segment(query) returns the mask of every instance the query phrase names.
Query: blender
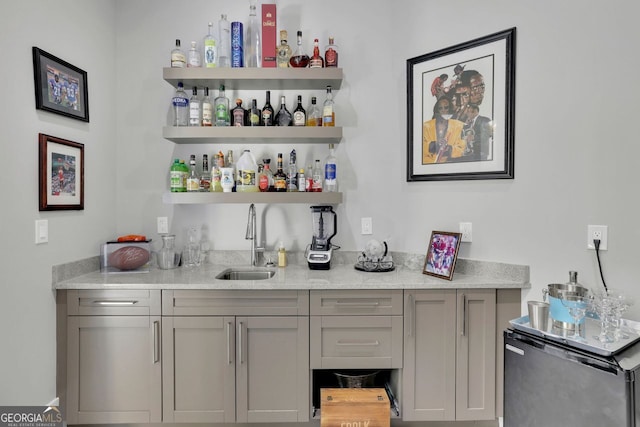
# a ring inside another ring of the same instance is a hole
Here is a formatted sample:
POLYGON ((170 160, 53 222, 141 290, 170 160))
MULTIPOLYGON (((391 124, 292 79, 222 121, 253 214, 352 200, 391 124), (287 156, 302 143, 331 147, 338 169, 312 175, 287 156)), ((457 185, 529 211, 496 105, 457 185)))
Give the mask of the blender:
POLYGON ((333 246, 330 241, 337 231, 337 217, 331 206, 311 206, 312 216, 313 238, 307 256, 308 265, 311 270, 329 270, 330 266, 333 246))

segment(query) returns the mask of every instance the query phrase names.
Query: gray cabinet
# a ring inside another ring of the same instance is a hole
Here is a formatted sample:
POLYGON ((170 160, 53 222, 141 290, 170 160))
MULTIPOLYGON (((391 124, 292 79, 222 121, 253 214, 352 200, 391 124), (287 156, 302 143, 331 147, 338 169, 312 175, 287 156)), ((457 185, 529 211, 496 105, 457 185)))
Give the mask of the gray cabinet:
POLYGON ((161 414, 160 297, 159 291, 97 291, 73 290, 67 293, 67 389, 66 420, 70 424, 123 423, 152 423, 161 421, 161 414))
POLYGON ((405 326, 403 381, 403 419, 409 421, 489 420, 495 418, 496 396, 496 289, 474 289, 470 290, 427 290, 405 291, 405 326))
POLYGON ((163 291, 163 382, 164 422, 300 422, 309 420, 309 336, 308 291, 163 291))

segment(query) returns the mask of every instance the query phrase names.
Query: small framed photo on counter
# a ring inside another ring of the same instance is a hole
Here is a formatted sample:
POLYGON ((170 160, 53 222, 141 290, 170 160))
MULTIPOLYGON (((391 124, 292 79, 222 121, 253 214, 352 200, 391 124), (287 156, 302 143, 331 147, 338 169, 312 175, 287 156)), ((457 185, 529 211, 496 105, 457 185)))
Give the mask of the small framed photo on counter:
POLYGON ((39 211, 60 210, 84 210, 84 145, 79 143, 40 133, 39 138, 39 211))
POLYGON ((423 273, 429 275, 449 280, 452 280, 455 265, 457 258, 461 237, 461 233, 438 231, 432 231, 424 266, 423 273))

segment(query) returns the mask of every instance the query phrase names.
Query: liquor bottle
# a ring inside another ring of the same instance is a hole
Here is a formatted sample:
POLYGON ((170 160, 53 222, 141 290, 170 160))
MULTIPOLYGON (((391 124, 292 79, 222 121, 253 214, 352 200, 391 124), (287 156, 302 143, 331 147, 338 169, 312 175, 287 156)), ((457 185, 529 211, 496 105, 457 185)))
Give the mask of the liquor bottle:
POLYGON ((190 172, 187 178, 187 192, 195 192, 200 191, 200 180, 197 174, 196 169, 196 164, 195 155, 191 155, 189 164, 190 166, 190 172))
POLYGON ((189 126, 189 100, 183 88, 183 83, 179 82, 175 93, 172 99, 173 126, 189 126))
POLYGON ((199 51, 197 49, 197 44, 196 40, 191 42, 191 47, 188 52, 187 59, 187 67, 200 67, 202 66, 201 55, 199 51))
POLYGON ((270 168, 270 163, 271 159, 263 159, 263 168, 261 173, 259 177, 259 188, 261 192, 269 192, 274 191, 274 177, 273 173, 270 168))
POLYGON ((329 192, 337 192, 338 190, 337 164, 337 160, 334 154, 334 144, 329 144, 330 153, 325 160, 324 179, 324 191, 329 192))
POLYGON ((301 192, 305 192, 306 190, 306 184, 305 171, 302 167, 301 169, 300 167, 297 179, 298 187, 298 191, 301 192))
POLYGON ((180 160, 181 181, 181 192, 186 192, 187 190, 187 179, 189 175, 189 169, 186 165, 184 160, 180 160))
POLYGON ((275 126, 274 119, 274 110, 270 103, 270 92, 268 89, 266 92, 266 101, 261 113, 261 126, 275 126))
POLYGON ((306 192, 310 192, 312 191, 313 183, 313 166, 311 163, 307 168, 307 172, 305 176, 305 190, 306 192))
POLYGON ((287 174, 286 173, 287 191, 290 192, 294 192, 298 190, 297 185, 297 177, 298 169, 296 165, 296 153, 295 149, 291 151, 287 174))
POLYGON ((307 121, 306 126, 322 126, 322 114, 316 104, 317 100, 316 97, 312 97, 310 105, 307 110, 307 121))
POLYGON ((294 111, 293 114, 293 126, 305 126, 306 124, 306 112, 304 108, 302 106, 302 99, 301 95, 298 95, 297 99, 298 101, 297 106, 294 111))
POLYGON ((292 126, 292 117, 291 113, 287 109, 285 103, 285 96, 281 96, 280 108, 278 112, 275 117, 275 126, 292 126))
POLYGON ((331 86, 327 86, 326 92, 327 90, 326 98, 323 105, 322 122, 322 126, 331 126, 331 127, 335 126, 335 121, 334 102, 332 96, 332 90, 331 86))
POLYGON ((320 54, 319 45, 318 38, 314 39, 314 44, 313 55, 310 60, 309 63, 309 67, 312 68, 323 68, 324 66, 324 62, 325 62, 323 58, 320 54))
POLYGON ((236 101, 236 106, 231 111, 231 126, 247 126, 248 116, 248 112, 242 106, 242 99, 238 98, 236 101))
POLYGON ((287 30, 280 30, 280 45, 276 49, 277 67, 286 68, 290 66, 289 61, 292 55, 292 51, 287 41, 287 30))
POLYGON ((223 190, 221 184, 221 168, 224 167, 224 154, 220 151, 219 153, 215 154, 214 159, 214 163, 212 166, 212 180, 211 191, 216 192, 222 192, 223 190))
POLYGON ((236 190, 237 172, 236 165, 233 158, 233 152, 232 150, 228 150, 225 160, 225 167, 233 169, 234 183, 232 191, 235 192, 236 190))
POLYGON ((274 174, 274 191, 279 192, 287 192, 287 184, 286 179, 287 179, 286 175, 283 170, 283 160, 282 153, 278 153, 277 160, 277 166, 276 171, 274 174))
POLYGON ((211 189, 211 182, 212 178, 211 173, 209 169, 208 156, 207 154, 203 154, 202 173, 200 177, 200 191, 205 192, 209 192, 211 189))
POLYGON ((214 101, 215 116, 216 126, 230 126, 229 111, 229 100, 225 94, 225 85, 220 85, 218 98, 217 96, 214 101))
POLYGON ((207 68, 213 68, 217 66, 218 62, 217 39, 212 35, 213 23, 209 21, 208 26, 208 32, 204 39, 203 43, 204 49, 204 66, 207 68))
POLYGON ((184 53, 181 48, 181 43, 179 39, 175 39, 175 48, 171 52, 171 68, 184 68, 186 65, 186 57, 184 53))
POLYGON ((189 101, 189 126, 201 126, 201 122, 202 118, 201 113, 201 109, 202 105, 200 99, 198 98, 197 87, 192 87, 192 95, 189 101))
POLYGON ((323 184, 323 179, 322 181, 323 174, 321 165, 319 159, 316 159, 313 169, 313 181, 311 191, 314 192, 322 192, 323 184))
POLYGON ((259 109, 257 107, 257 103, 256 99, 252 99, 252 105, 250 110, 249 111, 249 126, 260 126, 261 124, 261 113, 259 109))
POLYGON ((231 49, 230 26, 226 14, 222 14, 220 19, 218 23, 219 25, 219 35, 218 58, 218 66, 221 68, 227 68, 231 66, 230 56, 231 49))
POLYGON ((305 54, 302 45, 302 31, 297 31, 297 46, 295 51, 290 59, 290 66, 298 68, 306 68, 309 63, 309 56, 305 54))
POLYGON ((202 126, 213 126, 213 106, 210 99, 209 94, 209 88, 205 86, 205 92, 204 97, 202 101, 202 126))
POLYGON ((329 36, 329 43, 325 49, 325 67, 338 67, 338 49, 334 42, 334 38, 329 36))
POLYGON ((184 190, 182 186, 182 172, 180 164, 180 159, 176 158, 170 169, 170 192, 183 192, 184 190))
POLYGON ((247 24, 245 42, 245 67, 260 68, 262 67, 261 42, 261 28, 260 23, 256 15, 256 0, 250 0, 250 8, 249 19, 247 24))

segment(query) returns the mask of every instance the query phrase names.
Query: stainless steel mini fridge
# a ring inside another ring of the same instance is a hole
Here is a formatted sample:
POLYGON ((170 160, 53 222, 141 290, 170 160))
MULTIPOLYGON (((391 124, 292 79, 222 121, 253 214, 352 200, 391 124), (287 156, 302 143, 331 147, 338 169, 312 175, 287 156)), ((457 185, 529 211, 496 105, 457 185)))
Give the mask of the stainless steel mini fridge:
POLYGON ((640 414, 636 413, 640 397, 637 378, 640 368, 640 345, 635 343, 614 354, 607 355, 597 354, 565 343, 517 330, 508 329, 504 333, 504 427, 640 427, 640 414))

